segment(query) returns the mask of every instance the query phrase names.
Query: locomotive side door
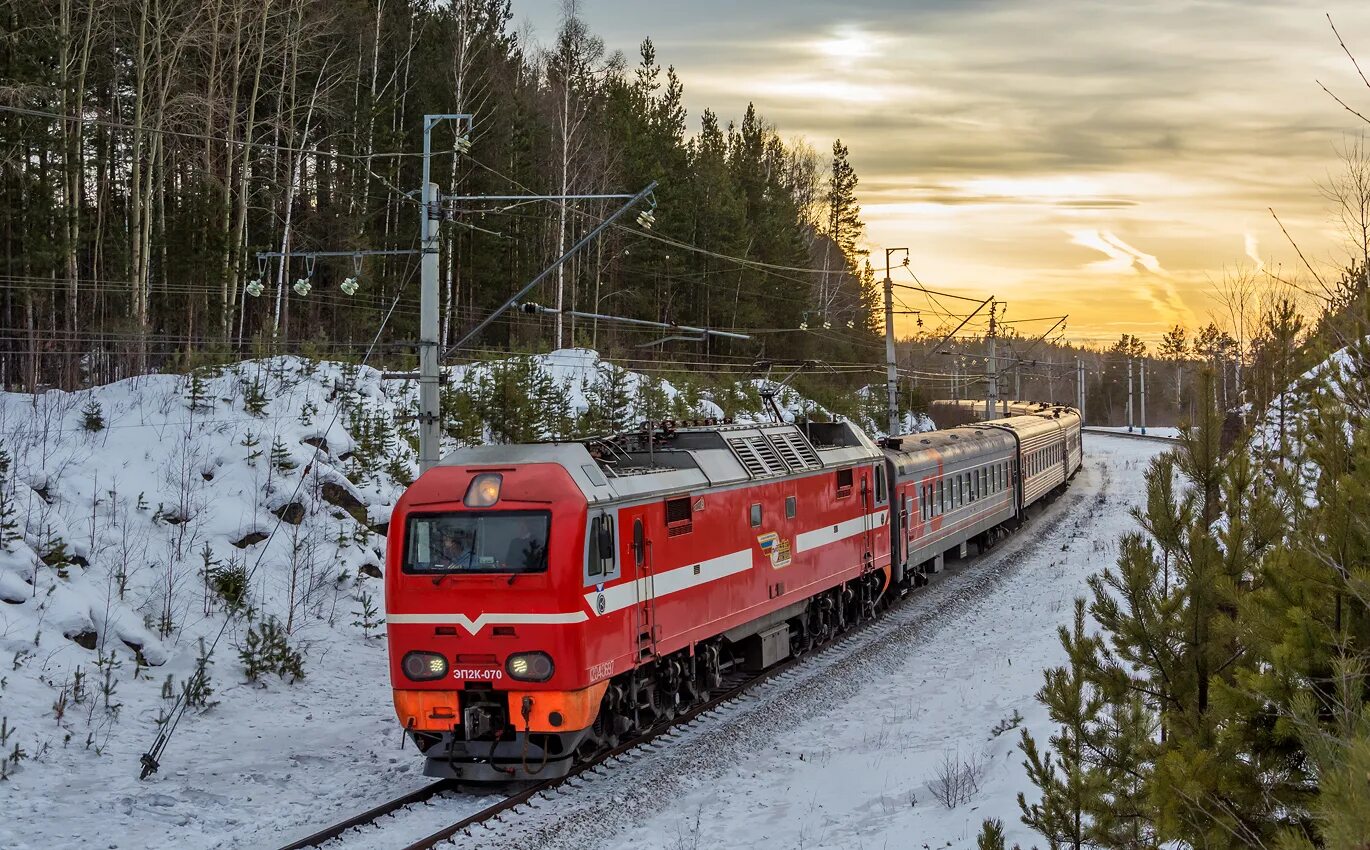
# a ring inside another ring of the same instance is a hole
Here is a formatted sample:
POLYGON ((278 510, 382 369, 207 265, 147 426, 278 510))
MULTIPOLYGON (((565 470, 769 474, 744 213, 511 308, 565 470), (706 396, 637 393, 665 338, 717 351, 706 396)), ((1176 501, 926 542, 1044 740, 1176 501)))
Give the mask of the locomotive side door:
POLYGON ((626 513, 630 530, 630 548, 636 596, 635 614, 636 641, 639 659, 645 659, 655 655, 658 630, 655 613, 654 576, 652 569, 652 545, 648 535, 646 512, 642 507, 626 513))

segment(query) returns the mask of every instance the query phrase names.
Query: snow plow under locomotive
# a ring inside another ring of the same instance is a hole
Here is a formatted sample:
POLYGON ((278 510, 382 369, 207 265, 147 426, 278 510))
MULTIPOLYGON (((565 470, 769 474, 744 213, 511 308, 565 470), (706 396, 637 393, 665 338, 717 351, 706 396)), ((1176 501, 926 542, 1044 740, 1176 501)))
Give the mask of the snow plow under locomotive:
POLYGON ((763 669, 824 642, 938 571, 946 553, 990 546, 1034 504, 1063 485, 1081 466, 1080 419, 1071 408, 1053 407, 1036 413, 875 442, 850 422, 761 425, 674 424, 599 441, 475 447, 456 451, 409 487, 392 514, 385 581, 390 664, 397 716, 427 758, 426 774, 479 782, 552 778, 566 773, 575 760, 606 748, 706 700, 730 671, 763 669))

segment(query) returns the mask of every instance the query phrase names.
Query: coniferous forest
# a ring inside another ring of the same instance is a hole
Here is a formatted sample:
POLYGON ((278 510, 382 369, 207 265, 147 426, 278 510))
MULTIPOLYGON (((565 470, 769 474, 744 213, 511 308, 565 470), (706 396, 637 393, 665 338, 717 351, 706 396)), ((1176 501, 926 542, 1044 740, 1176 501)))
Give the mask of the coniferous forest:
POLYGON ((872 360, 872 306, 855 247, 862 225, 855 199, 857 178, 840 143, 821 155, 802 141, 788 142, 752 108, 740 116, 690 115, 681 103, 685 83, 646 39, 634 58, 609 51, 567 4, 561 27, 541 46, 514 31, 508 0, 361 2, 357 0, 219 0, 112 3, 75 0, 9 0, 0 27, 0 380, 6 387, 79 386, 253 352, 294 351, 357 357, 385 324, 373 362, 405 364, 418 331, 417 257, 407 254, 307 258, 309 251, 405 251, 417 248, 423 114, 470 113, 471 131, 447 121, 433 132, 432 179, 450 199, 451 221, 442 225, 442 339, 452 342, 619 206, 620 200, 461 202, 460 195, 630 194, 658 180, 650 231, 628 216, 535 291, 531 300, 554 305, 559 286, 567 308, 684 324, 791 332, 810 317, 819 333, 643 347, 662 333, 567 318, 559 341, 551 318, 511 314, 483 332, 476 346, 518 350, 587 344, 638 359, 709 358, 717 363, 750 363, 756 356, 817 357, 837 365, 872 360), (349 277, 358 279, 355 295, 339 288, 349 277), (263 250, 288 256, 260 260, 263 250))

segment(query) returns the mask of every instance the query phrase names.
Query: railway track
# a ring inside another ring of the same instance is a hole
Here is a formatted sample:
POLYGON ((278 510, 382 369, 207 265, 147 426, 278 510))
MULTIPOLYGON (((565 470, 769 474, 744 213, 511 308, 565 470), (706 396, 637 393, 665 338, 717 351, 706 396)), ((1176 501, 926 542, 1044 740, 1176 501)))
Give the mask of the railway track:
POLYGON ((1082 432, 1088 434, 1117 437, 1128 439, 1175 444, 1177 442, 1176 438, 1150 434, 1144 434, 1133 432, 1118 431, 1096 427, 1082 427, 1082 432))
MULTIPOLYGON (((877 617, 860 622, 837 635, 826 644, 815 647, 803 655, 790 658, 759 674, 736 678, 722 693, 666 722, 661 723, 638 736, 573 767, 565 776, 534 783, 502 800, 406 846, 403 850, 426 850, 470 828, 514 809, 542 793, 556 788, 608 761, 686 726, 697 718, 744 696, 748 690, 787 672, 813 654, 824 650, 860 633, 882 618, 877 617)), ((460 784, 454 780, 444 779, 381 804, 284 846, 279 850, 303 850, 324 845, 343 836, 349 831, 434 798, 446 792, 460 790, 460 784)), ((886 612, 903 606, 920 595, 914 591, 887 606, 886 612)))
MULTIPOLYGON (((469 829, 527 804, 543 793, 551 791, 604 764, 657 739, 681 730, 699 717, 739 699, 752 689, 791 671, 814 655, 848 642, 869 628, 885 620, 885 615, 908 605, 923 595, 917 589, 890 603, 878 616, 860 622, 800 656, 790 658, 759 674, 732 681, 722 693, 668 721, 657 725, 638 736, 573 767, 565 776, 534 783, 487 807, 405 846, 403 850, 427 850, 469 829)), ((440 780, 348 818, 280 848, 280 850, 302 850, 323 845, 342 837, 348 832, 451 791, 459 791, 462 786, 454 780, 440 780)), ((980 560, 981 552, 976 557, 929 576, 928 586, 938 584, 980 560)), ((1154 441, 1173 442, 1169 437, 1097 431, 1101 434, 1154 441)))

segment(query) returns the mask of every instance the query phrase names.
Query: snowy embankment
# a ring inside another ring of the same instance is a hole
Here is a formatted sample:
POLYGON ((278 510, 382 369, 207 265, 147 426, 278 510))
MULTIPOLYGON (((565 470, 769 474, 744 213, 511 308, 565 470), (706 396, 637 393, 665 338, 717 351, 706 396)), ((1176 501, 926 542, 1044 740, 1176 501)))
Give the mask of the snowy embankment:
MULTIPOLYGON (((423 782, 412 750, 399 753, 384 652, 380 578, 389 509, 417 468, 408 419, 416 396, 412 382, 384 382, 376 369, 285 357, 185 375, 152 375, 76 393, 0 394, 0 775, 0 847, 61 846, 168 847, 258 846, 261 833, 291 829, 423 782), (139 759, 179 700, 189 705, 154 777, 139 781, 139 759), (203 687, 195 684, 202 644, 209 654, 203 687)), ((563 421, 585 415, 592 404, 601 420, 641 419, 645 405, 666 406, 674 415, 719 416, 723 409, 705 392, 687 398, 669 383, 606 365, 593 351, 570 350, 450 369, 448 387, 474 387, 502 368, 520 368, 557 399, 563 421)), ((818 406, 787 389, 779 399, 788 412, 822 413, 818 406)), ((755 382, 713 391, 738 399, 755 397, 755 382)), ((477 423, 467 439, 492 439, 489 423, 477 423)))

